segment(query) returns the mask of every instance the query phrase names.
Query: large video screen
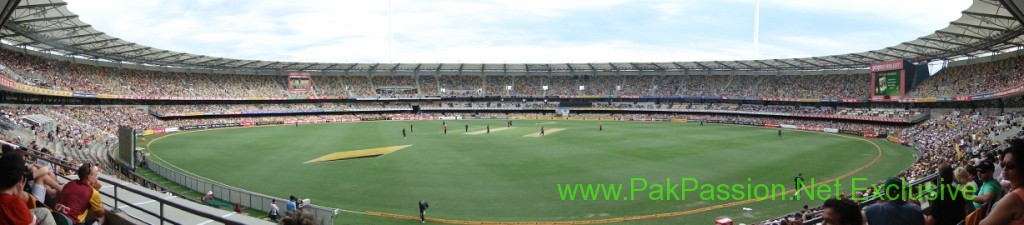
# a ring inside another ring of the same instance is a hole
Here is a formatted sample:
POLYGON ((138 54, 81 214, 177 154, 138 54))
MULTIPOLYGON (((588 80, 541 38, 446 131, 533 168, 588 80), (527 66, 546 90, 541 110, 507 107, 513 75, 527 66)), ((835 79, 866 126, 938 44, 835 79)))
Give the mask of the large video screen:
POLYGON ((311 73, 307 72, 288 72, 288 91, 310 91, 312 88, 312 84, 311 73))
POLYGON ((124 126, 119 126, 118 129, 118 156, 122 162, 126 163, 130 168, 134 168, 135 161, 134 163, 135 141, 135 134, 134 130, 130 127, 124 126))
POLYGON ((874 91, 874 95, 885 96, 899 96, 901 93, 901 75, 900 70, 894 70, 890 71, 877 72, 875 78, 874 91))

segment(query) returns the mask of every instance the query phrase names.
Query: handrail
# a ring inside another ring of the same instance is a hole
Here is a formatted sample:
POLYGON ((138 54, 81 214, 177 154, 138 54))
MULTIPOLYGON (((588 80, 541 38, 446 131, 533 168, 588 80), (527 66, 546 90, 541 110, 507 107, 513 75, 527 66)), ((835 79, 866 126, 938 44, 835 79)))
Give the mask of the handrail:
MULTIPOLYGON (((266 212, 269 211, 267 205, 255 203, 269 203, 269 200, 279 200, 283 202, 288 200, 278 198, 260 193, 247 190, 221 183, 207 178, 174 169, 167 168, 158 163, 147 163, 147 168, 167 179, 196 191, 202 192, 204 190, 209 190, 215 193, 227 191, 227 196, 234 196, 234 193, 245 194, 249 196, 248 201, 241 197, 239 202, 242 206, 266 212), (196 187, 186 184, 188 181, 182 181, 182 179, 196 181, 196 187), (203 182, 206 184, 200 184, 197 182, 203 182), (174 176, 167 176, 172 173, 174 176), (209 189, 206 189, 208 185, 209 189)), ((319 220, 327 224, 333 223, 336 215, 341 212, 358 213, 363 213, 361 212, 309 204, 298 207, 311 210, 306 210, 319 220)))
MULTIPOLYGON (((908 185, 911 186, 920 185, 933 180, 937 179, 940 175, 937 173, 933 173, 926 176, 910 182, 908 185)), ((879 200, 883 196, 875 195, 868 199, 857 203, 862 208, 867 206, 873 204, 879 200)), ((824 219, 820 216, 819 216, 803 222, 804 225, 814 225, 820 222, 824 219)), ((915 151, 915 162, 920 160, 922 156, 921 157, 920 149, 915 145, 910 146, 911 150, 915 151)))
MULTIPOLYGON (((937 179, 939 175, 937 172, 932 174, 924 177, 914 181, 907 185, 912 186, 921 185, 927 182, 937 179)), ((881 195, 874 195, 869 199, 858 203, 859 207, 863 208, 875 203, 881 198, 881 195)), ((819 223, 823 221, 823 217, 820 216, 804 221, 803 225, 814 225, 819 223)))
POLYGON ((173 207, 179 210, 211 220, 229 225, 241 225, 245 223, 228 218, 221 217, 220 215, 215 215, 208 212, 201 211, 177 202, 170 201, 161 197, 138 189, 129 185, 124 185, 117 182, 116 180, 103 177, 99 179, 114 186, 114 194, 111 195, 103 193, 103 195, 113 197, 115 201, 115 210, 120 210, 116 202, 124 202, 128 206, 160 219, 163 225, 165 221, 174 224, 182 224, 171 220, 167 219, 164 214, 165 205, 173 207), (150 211, 117 198, 119 188, 142 196, 160 203, 160 210, 159 214, 150 211))
MULTIPOLYGON (((112 211, 120 211, 118 203, 121 202, 144 213, 155 217, 159 219, 161 225, 168 221, 172 224, 181 224, 181 223, 168 219, 164 214, 165 205, 197 216, 217 222, 229 225, 241 225, 246 223, 230 218, 226 218, 211 213, 198 210, 193 207, 165 199, 164 197, 148 193, 139 188, 126 184, 122 181, 117 179, 100 176, 99 180, 105 182, 114 187, 114 195, 100 192, 100 194, 113 198, 115 204, 112 211), (152 212, 118 198, 119 190, 125 190, 144 197, 151 200, 155 201, 160 204, 160 212, 152 212)), ((75 168, 60 161, 50 159, 46 157, 38 157, 52 164, 67 169, 75 170, 75 168)), ((68 177, 61 175, 62 178, 68 179, 68 177)), ((32 152, 38 155, 39 152, 32 152)))

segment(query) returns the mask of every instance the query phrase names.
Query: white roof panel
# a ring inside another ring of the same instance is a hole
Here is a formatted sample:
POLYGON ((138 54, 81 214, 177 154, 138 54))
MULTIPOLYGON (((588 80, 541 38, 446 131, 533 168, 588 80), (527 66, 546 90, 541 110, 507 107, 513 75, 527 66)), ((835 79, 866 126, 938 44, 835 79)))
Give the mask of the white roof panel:
POLYGON ((512 71, 536 73, 547 72, 566 72, 607 71, 630 72, 700 70, 812 70, 835 69, 863 69, 873 62, 904 59, 914 61, 947 60, 1006 50, 1024 45, 1021 35, 1024 31, 1020 23, 996 0, 974 0, 972 5, 962 12, 962 16, 944 28, 916 39, 878 50, 845 54, 803 58, 727 61, 673 62, 617 62, 529 64, 463 64, 411 63, 405 64, 349 63, 275 62, 226 58, 171 51, 149 47, 108 35, 79 20, 78 16, 68 10, 63 0, 22 0, 0 32, 0 39, 10 45, 63 55, 76 55, 89 58, 152 65, 192 68, 256 70, 307 70, 356 72, 397 71, 512 71))

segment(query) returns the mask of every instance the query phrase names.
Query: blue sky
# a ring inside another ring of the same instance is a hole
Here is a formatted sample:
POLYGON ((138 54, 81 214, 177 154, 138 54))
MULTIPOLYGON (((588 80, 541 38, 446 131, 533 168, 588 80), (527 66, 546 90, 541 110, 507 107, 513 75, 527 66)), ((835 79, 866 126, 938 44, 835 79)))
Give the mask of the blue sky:
POLYGON ((388 1, 306 0, 276 1, 250 0, 67 0, 69 9, 96 29, 129 41, 164 49, 231 58, 283 61, 331 62, 464 63, 534 63, 623 62, 731 60, 818 56, 875 50, 908 41, 945 27, 970 5, 972 1, 872 0, 762 0, 760 4, 760 52, 755 56, 753 36, 756 0, 628 1, 624 0, 548 1, 520 0, 515 1, 395 0, 388 1))

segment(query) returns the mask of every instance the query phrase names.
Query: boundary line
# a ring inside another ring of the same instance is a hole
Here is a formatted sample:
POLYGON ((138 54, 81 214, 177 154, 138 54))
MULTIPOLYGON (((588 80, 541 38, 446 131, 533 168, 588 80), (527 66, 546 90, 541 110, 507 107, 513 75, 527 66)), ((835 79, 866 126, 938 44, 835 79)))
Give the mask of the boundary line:
MULTIPOLYGON (((641 215, 610 218, 589 220, 549 221, 491 221, 461 220, 438 218, 427 218, 427 221, 438 223, 451 224, 506 224, 510 225, 527 224, 545 224, 560 225, 583 224, 598 224, 655 219, 689 215, 714 210, 749 204, 763 201, 780 196, 784 197, 798 190, 788 190, 788 191, 770 196, 760 200, 756 199, 750 199, 682 211, 669 212, 641 215)), ((882 154, 882 150, 880 146, 870 140, 864 138, 838 134, 798 130, 790 130, 792 131, 830 135, 862 141, 870 144, 876 148, 876 155, 869 163, 836 177, 812 184, 813 185, 824 185, 850 176, 876 164, 881 158, 882 154)), ((363 212, 339 209, 341 211, 380 217, 398 219, 419 221, 419 215, 408 215, 369 211, 363 212)), ((251 127, 229 127, 231 128, 209 129, 183 132, 179 132, 158 137, 150 141, 146 144, 147 150, 153 153, 150 144, 162 138, 182 134, 224 129, 253 128, 251 127)), ((238 188, 225 184, 194 174, 172 164, 160 158, 154 154, 150 154, 167 165, 173 167, 179 171, 201 178, 207 181, 235 188, 238 188)), ((730 124, 719 124, 717 125, 737 126, 767 129, 777 129, 754 126, 730 124)), ((248 191, 252 193, 262 194, 256 192, 248 191)), ((371 121, 374 122, 386 122, 384 121, 371 121)), ((237 189, 249 191, 239 188, 237 189)))

